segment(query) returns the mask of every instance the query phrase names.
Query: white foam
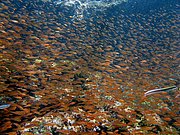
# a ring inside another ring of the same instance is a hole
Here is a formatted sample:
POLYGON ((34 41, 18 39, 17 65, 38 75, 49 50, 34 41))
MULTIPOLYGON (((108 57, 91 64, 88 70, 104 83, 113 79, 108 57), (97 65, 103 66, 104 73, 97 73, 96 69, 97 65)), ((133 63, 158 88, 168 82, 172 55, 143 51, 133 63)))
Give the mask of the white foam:
POLYGON ((88 9, 92 9, 98 11, 96 10, 101 11, 102 11, 112 6, 120 4, 123 2, 127 2, 129 0, 59 0, 54 3, 58 5, 60 4, 64 6, 73 7, 75 12, 74 16, 78 17, 83 18, 84 14, 84 11, 88 12, 88 9))

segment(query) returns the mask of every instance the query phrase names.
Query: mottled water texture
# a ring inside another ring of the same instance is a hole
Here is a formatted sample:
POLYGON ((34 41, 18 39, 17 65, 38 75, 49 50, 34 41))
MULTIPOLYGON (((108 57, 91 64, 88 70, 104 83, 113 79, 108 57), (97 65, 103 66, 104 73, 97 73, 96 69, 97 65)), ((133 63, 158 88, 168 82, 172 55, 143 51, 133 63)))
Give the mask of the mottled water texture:
POLYGON ((4 0, 0 2, 0 134, 19 135, 17 134, 28 135, 82 134, 120 134, 124 135, 131 134, 160 134, 165 135, 170 134, 177 135, 180 131, 180 124, 179 109, 180 99, 178 95, 180 94, 179 88, 172 91, 165 91, 147 96, 143 95, 149 90, 161 88, 166 88, 170 86, 178 87, 179 81, 179 64, 180 60, 179 35, 179 4, 177 0, 158 0, 151 2, 146 0, 126 1, 101 9, 93 8, 84 8, 80 11, 76 6, 67 6, 55 3, 51 0, 4 0))

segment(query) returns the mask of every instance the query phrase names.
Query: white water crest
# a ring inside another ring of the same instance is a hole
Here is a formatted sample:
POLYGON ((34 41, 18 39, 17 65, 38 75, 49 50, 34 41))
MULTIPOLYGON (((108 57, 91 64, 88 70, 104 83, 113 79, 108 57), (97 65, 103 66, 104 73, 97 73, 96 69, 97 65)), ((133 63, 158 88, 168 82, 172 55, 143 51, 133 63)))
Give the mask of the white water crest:
POLYGON ((59 0, 54 3, 58 5, 60 4, 64 6, 76 8, 74 9, 75 13, 74 16, 80 19, 81 18, 83 18, 85 10, 87 13, 89 8, 90 9, 91 9, 95 11, 102 11, 112 6, 113 6, 123 3, 121 2, 126 2, 129 0, 59 0))

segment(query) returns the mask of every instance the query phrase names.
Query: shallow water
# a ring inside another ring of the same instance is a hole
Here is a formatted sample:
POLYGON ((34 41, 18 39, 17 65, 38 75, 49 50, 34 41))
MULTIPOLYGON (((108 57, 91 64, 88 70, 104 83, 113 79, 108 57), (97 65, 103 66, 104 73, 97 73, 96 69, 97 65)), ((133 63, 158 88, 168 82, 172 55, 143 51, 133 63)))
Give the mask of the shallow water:
POLYGON ((152 2, 145 0, 126 0, 94 1, 66 0, 58 4, 54 1, 45 1, 37 0, 33 1, 23 0, 9 0, 0 2, 0 86, 0 104, 10 106, 0 109, 0 133, 27 134, 85 134, 100 134, 102 133, 113 134, 178 134, 179 130, 179 89, 171 91, 154 94, 144 97, 145 92, 149 90, 179 85, 179 75, 179 3, 175 0, 170 0, 166 1, 158 0, 152 2))

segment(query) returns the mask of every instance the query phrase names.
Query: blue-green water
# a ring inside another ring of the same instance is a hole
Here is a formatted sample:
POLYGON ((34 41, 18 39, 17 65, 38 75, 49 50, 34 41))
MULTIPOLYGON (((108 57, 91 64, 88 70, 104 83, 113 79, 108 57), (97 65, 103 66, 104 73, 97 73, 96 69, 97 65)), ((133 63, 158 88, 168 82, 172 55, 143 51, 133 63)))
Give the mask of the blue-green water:
POLYGON ((11 132, 18 134, 25 134, 29 132, 36 134, 65 134, 84 133, 101 134, 105 133, 110 134, 114 133, 121 134, 178 134, 179 130, 179 89, 175 86, 179 85, 179 0, 109 0, 40 0, 8 0, 6 1, 0 1, 0 108, 0 133, 4 134, 11 132), (153 89, 160 90, 160 94, 156 93, 143 96, 147 91, 153 89), (166 88, 173 85, 174 90, 170 91, 162 91, 159 88, 166 88))

